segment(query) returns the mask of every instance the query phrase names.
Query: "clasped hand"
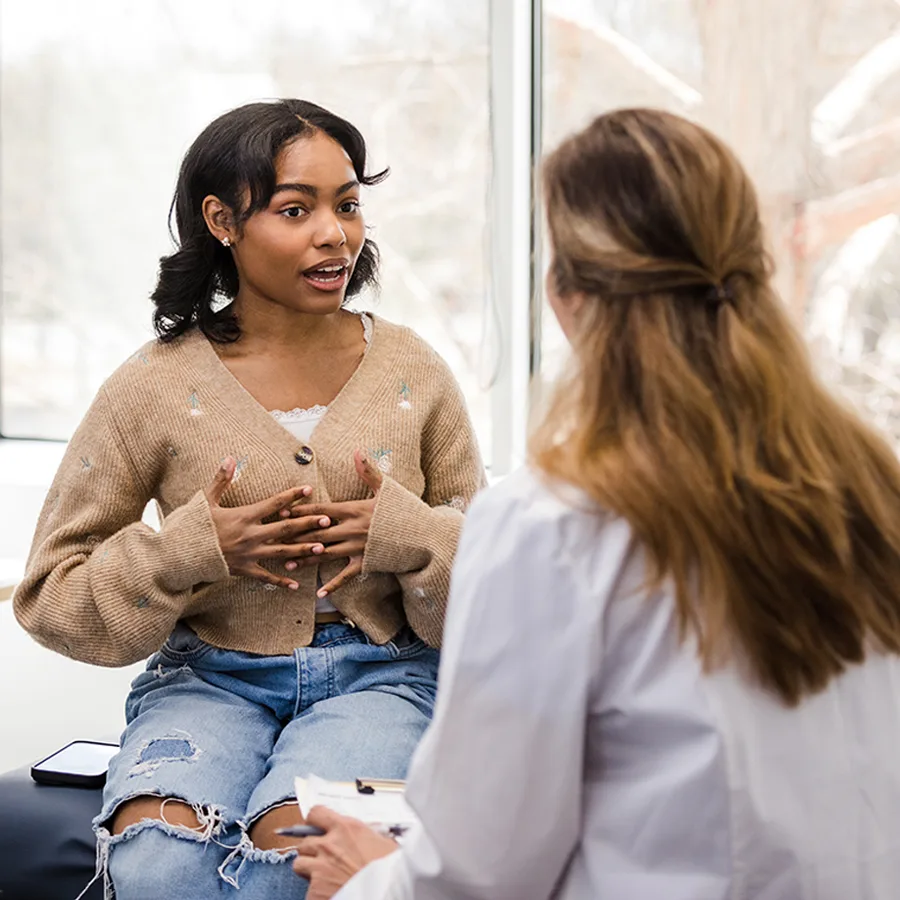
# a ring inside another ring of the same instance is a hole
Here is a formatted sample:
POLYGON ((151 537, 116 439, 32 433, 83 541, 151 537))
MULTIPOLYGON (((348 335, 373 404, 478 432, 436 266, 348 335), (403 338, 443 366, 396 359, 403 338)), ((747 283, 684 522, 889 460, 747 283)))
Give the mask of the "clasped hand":
POLYGON ((313 491, 309 486, 288 490, 255 504, 230 508, 221 506, 220 502, 234 476, 235 462, 230 458, 225 460, 210 486, 205 490, 221 549, 231 574, 249 576, 268 583, 296 590, 300 584, 292 578, 276 575, 259 565, 262 560, 285 560, 284 567, 290 573, 303 566, 320 564, 325 561, 345 558, 349 561, 342 571, 317 591, 318 597, 326 597, 362 572, 362 563, 378 492, 384 477, 360 450, 353 457, 360 479, 369 486, 375 496, 367 500, 320 504, 304 503, 313 491), (279 515, 279 521, 267 523, 263 520, 279 515))

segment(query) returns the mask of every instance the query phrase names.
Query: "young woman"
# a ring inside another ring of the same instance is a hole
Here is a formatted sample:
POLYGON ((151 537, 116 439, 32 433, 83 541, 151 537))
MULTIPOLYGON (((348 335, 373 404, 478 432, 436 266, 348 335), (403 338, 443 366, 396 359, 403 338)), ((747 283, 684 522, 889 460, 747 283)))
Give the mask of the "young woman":
POLYGON ((411 331, 343 308, 347 300, 376 278, 378 258, 360 211, 360 189, 385 177, 366 173, 366 143, 352 124, 309 102, 286 100, 247 105, 217 118, 199 137, 184 157, 173 205, 180 247, 162 262, 154 297, 157 338, 107 380, 71 441, 40 517, 26 576, 15 597, 17 619, 43 644, 81 661, 116 667, 153 655, 128 697, 121 751, 111 766, 97 821, 99 871, 110 874, 117 898, 206 898, 239 889, 241 898, 305 895, 285 863, 295 842, 277 835, 278 827, 299 822, 292 779, 310 772, 327 778, 404 777, 410 756, 431 716, 449 575, 465 508, 483 482, 483 470, 461 393, 445 363, 411 331), (157 500, 165 517, 158 534, 139 521, 149 500, 157 500))
POLYGON ((900 882, 900 468, 892 449, 818 383, 800 341, 773 291, 754 189, 734 155, 707 131, 678 117, 643 109, 607 114, 560 146, 546 165, 546 201, 553 257, 547 293, 573 348, 572 368, 533 443, 533 467, 485 494, 468 518, 454 574, 436 715, 413 762, 407 793, 423 824, 401 849, 354 822, 316 809, 309 821, 329 829, 327 836, 307 839, 294 866, 313 880, 309 900, 331 897, 365 862, 390 853, 349 880, 340 900, 547 900, 893 900, 900 882))

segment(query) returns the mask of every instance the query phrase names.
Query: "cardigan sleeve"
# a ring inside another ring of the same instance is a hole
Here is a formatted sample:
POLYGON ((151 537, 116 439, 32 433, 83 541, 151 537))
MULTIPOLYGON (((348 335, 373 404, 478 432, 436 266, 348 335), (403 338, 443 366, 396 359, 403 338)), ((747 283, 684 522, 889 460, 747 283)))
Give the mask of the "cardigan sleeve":
POLYGON ((158 650, 189 604, 195 585, 222 580, 230 575, 218 542, 206 497, 201 490, 188 502, 168 515, 158 532, 139 521, 152 493, 122 446, 105 391, 101 390, 69 444, 41 512, 23 580, 13 598, 15 615, 22 626, 40 643, 67 656, 96 665, 119 666, 136 662, 158 650))
POLYGON ((406 617, 413 630, 430 645, 440 647, 451 571, 466 510, 477 492, 487 484, 475 434, 460 390, 448 369, 447 388, 426 424, 422 442, 422 469, 425 479, 424 494, 420 497, 389 477, 385 477, 377 498, 363 562, 363 575, 377 572, 394 574, 400 583, 406 617))

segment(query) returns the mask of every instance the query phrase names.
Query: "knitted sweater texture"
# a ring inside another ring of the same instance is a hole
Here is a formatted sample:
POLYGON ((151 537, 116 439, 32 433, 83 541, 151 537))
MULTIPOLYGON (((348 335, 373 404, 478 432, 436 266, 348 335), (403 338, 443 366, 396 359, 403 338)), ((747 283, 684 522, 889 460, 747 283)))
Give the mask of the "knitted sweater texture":
POLYGON ((465 509, 485 479, 473 431, 458 385, 443 360, 410 330, 375 317, 371 344, 358 368, 331 405, 307 445, 302 445, 235 380, 204 336, 197 329, 168 344, 152 341, 121 367, 104 384, 71 441, 41 512, 24 579, 13 596, 16 618, 40 643, 73 658, 109 667, 130 664, 158 651, 178 620, 183 620, 204 640, 216 646, 269 655, 288 654, 312 641, 318 572, 325 583, 342 569, 346 560, 295 571, 300 590, 292 591, 228 573, 204 492, 225 456, 237 459, 237 471, 221 505, 248 505, 295 486, 312 485, 312 503, 365 499, 370 494, 354 468, 353 451, 363 447, 384 474, 363 559, 363 574, 329 597, 336 607, 378 644, 388 642, 406 623, 430 645, 439 647, 452 563, 465 509), (155 498, 164 517, 159 532, 140 522, 145 506, 155 498))

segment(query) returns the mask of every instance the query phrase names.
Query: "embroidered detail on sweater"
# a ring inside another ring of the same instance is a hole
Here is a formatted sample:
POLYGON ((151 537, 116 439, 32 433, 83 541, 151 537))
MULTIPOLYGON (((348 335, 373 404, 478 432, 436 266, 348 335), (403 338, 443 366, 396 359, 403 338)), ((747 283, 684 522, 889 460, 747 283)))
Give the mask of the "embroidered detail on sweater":
POLYGON ((381 472, 386 475, 390 475, 393 469, 392 456, 392 450, 383 448, 375 449, 369 448, 368 452, 370 457, 381 472))
POLYGON ((249 459, 248 455, 245 455, 237 459, 234 472, 232 479, 232 483, 236 482, 241 476, 248 463, 249 459))
POLYGON ((168 455, 172 458, 178 458, 178 452, 175 447, 169 446, 166 451, 168 455))
POLYGON ((143 609, 148 608, 151 604, 150 599, 146 596, 141 596, 135 600, 135 606, 139 609, 143 609))
POLYGON ((199 416, 203 414, 200 402, 196 392, 192 392, 188 399, 188 402, 191 416, 199 416))
POLYGON ((458 495, 442 501, 440 505, 454 509, 462 512, 466 512, 467 504, 464 498, 458 495))
POLYGON ((418 600, 421 601, 426 610, 432 611, 436 608, 436 603, 434 599, 426 594, 426 591, 421 587, 416 587, 413 592, 414 597, 418 600))
POLYGON ((348 583, 338 596, 343 612, 377 643, 388 641, 403 624, 403 609, 394 598, 399 588, 419 613, 416 627, 431 646, 441 644, 441 612, 463 515, 428 508, 449 497, 471 498, 484 483, 476 443, 460 393, 447 367, 412 333, 375 318, 373 340, 353 383, 333 402, 330 421, 315 436, 315 465, 300 470, 296 465, 297 441, 281 435, 261 407, 252 404, 198 328, 165 345, 156 340, 142 349, 150 365, 137 360, 115 371, 90 409, 59 470, 38 524, 29 565, 17 590, 16 611, 26 629, 55 650, 69 644, 76 658, 107 666, 126 666, 159 651, 160 630, 176 609, 192 606, 194 584, 202 629, 230 648, 257 654, 290 654, 313 638, 315 599, 314 573, 300 572, 301 591, 266 590, 263 581, 229 574, 202 491, 223 456, 248 457, 238 489, 242 502, 273 495, 309 479, 314 487, 313 503, 343 502, 364 493, 352 460, 354 449, 372 450, 372 468, 391 471, 367 545, 369 578, 348 583), (169 514, 158 538, 125 510, 143 510, 155 493, 169 514), (414 574, 406 572, 411 533, 421 536, 428 562, 414 574), (104 539, 96 548, 85 543, 89 532, 104 539), (407 385, 411 409, 398 409, 407 385), (422 586, 424 599, 413 598, 412 589, 422 586), (83 471, 81 456, 92 463, 91 471, 83 471), (150 599, 149 607, 136 606, 141 596, 150 599), (191 412, 202 412, 202 424, 191 412))
POLYGON ((82 471, 90 471, 93 467, 93 463, 88 457, 82 456, 80 460, 82 467, 82 471))
POLYGON ((400 399, 398 405, 400 409, 409 410, 412 408, 411 399, 412 394, 411 390, 406 382, 401 382, 399 393, 400 399))
POLYGON ((145 365, 149 365, 149 360, 143 351, 139 351, 131 357, 132 361, 140 361, 145 365))

